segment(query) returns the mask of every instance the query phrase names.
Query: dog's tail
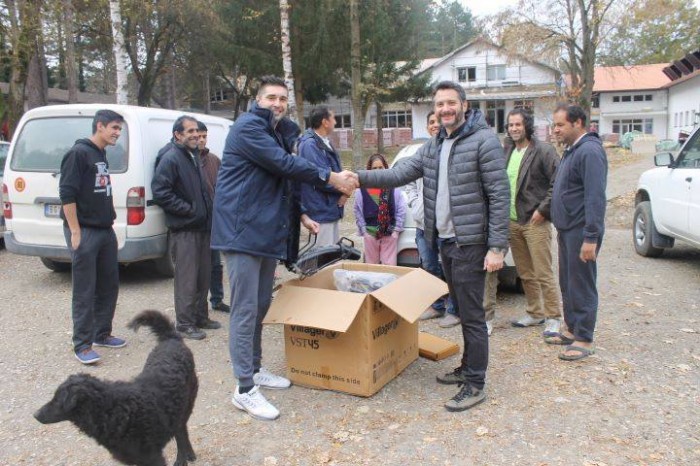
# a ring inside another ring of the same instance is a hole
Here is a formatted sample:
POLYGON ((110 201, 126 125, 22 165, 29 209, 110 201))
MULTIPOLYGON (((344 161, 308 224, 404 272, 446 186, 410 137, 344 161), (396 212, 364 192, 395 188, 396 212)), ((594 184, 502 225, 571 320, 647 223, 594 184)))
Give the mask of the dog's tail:
POLYGON ((150 327, 152 332, 156 335, 159 341, 164 341, 170 339, 181 339, 181 337, 176 330, 174 326, 168 318, 161 312, 154 310, 145 310, 134 317, 127 326, 132 330, 137 331, 142 326, 150 327))

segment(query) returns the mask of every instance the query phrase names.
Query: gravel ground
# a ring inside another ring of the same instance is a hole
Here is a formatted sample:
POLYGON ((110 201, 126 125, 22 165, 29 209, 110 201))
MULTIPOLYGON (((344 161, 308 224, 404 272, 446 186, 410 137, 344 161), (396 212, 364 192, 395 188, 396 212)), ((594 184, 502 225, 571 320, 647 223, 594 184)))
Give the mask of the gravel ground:
MULTIPOLYGON (((508 322, 524 312, 524 296, 500 292, 487 381, 487 402, 464 413, 448 413, 442 406, 457 390, 436 384, 434 377, 459 365, 458 355, 437 363, 420 358, 370 399, 299 387, 267 394, 283 413, 276 422, 256 421, 235 409, 229 401, 234 387, 227 347, 227 330, 210 331, 207 340, 188 343, 195 355, 201 390, 189 426, 199 465, 518 465, 700 465, 700 252, 682 244, 653 260, 635 255, 631 242, 629 202, 622 196, 609 202, 608 229, 600 258, 599 285, 601 301, 596 338, 597 354, 581 362, 568 363, 557 360, 558 348, 543 344, 539 329, 513 329, 508 322)), ((129 346, 120 350, 101 350, 103 360, 95 367, 83 367, 72 357, 70 341, 70 275, 48 272, 36 258, 16 256, 0 250, 0 374, 0 465, 116 465, 107 452, 68 423, 43 426, 30 415, 51 396, 54 390, 70 373, 85 372, 107 379, 126 379, 138 374, 155 340, 145 332, 130 335, 124 326, 140 309, 163 309, 173 318, 172 280, 157 278, 147 265, 122 270, 120 295, 115 322, 115 334, 129 337, 129 346)), ((274 371, 284 372, 285 364, 281 326, 267 326, 264 331, 265 364, 274 371)), ((461 343, 460 329, 440 329, 434 321, 421 323, 421 329, 461 343)), ((173 442, 165 450, 170 462, 175 458, 173 442)), ((226 323, 225 314, 213 313, 213 317, 226 323)))

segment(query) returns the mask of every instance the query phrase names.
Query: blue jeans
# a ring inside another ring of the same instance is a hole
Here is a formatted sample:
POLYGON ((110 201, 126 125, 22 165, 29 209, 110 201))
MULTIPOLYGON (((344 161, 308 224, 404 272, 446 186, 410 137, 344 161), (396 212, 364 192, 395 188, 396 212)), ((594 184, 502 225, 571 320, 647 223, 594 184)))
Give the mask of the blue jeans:
MULTIPOLYGON (((439 261, 438 254, 438 248, 437 241, 434 241, 432 247, 428 243, 422 229, 416 227, 416 232, 415 239, 418 250, 422 268, 433 275, 443 280, 445 279, 442 268, 439 261)), ((451 296, 449 294, 444 297, 438 299, 432 306, 435 310, 455 315, 456 313, 451 296)))

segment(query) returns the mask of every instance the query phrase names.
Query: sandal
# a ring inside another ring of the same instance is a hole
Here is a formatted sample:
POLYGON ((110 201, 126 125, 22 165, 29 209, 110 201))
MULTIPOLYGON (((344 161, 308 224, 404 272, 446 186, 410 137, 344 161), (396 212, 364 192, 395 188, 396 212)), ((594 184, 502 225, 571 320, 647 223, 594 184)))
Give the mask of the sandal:
POLYGON ((565 351, 559 354, 559 359, 567 361, 575 361, 583 359, 594 354, 595 350, 592 348, 586 348, 573 345, 565 347, 565 351), (574 351, 578 354, 572 355, 568 355, 565 353, 570 351, 574 351))
POLYGON ((557 333, 557 334, 550 336, 544 338, 545 343, 552 345, 572 345, 576 341, 572 338, 567 337, 561 333, 557 333))

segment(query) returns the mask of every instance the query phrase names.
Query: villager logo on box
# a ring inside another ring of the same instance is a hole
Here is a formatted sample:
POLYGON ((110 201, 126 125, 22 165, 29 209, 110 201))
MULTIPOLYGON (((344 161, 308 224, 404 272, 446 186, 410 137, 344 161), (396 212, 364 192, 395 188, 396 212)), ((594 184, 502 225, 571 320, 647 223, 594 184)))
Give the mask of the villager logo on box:
POLYGON ((334 339, 338 337, 339 332, 330 330, 320 329, 309 327, 294 325, 290 325, 292 332, 302 333, 309 336, 309 337, 322 336, 326 337, 328 339, 334 339))
POLYGON ((384 335, 387 335, 390 331, 394 330, 398 327, 399 323, 399 318, 394 318, 394 319, 372 330, 372 336, 374 340, 384 335))

